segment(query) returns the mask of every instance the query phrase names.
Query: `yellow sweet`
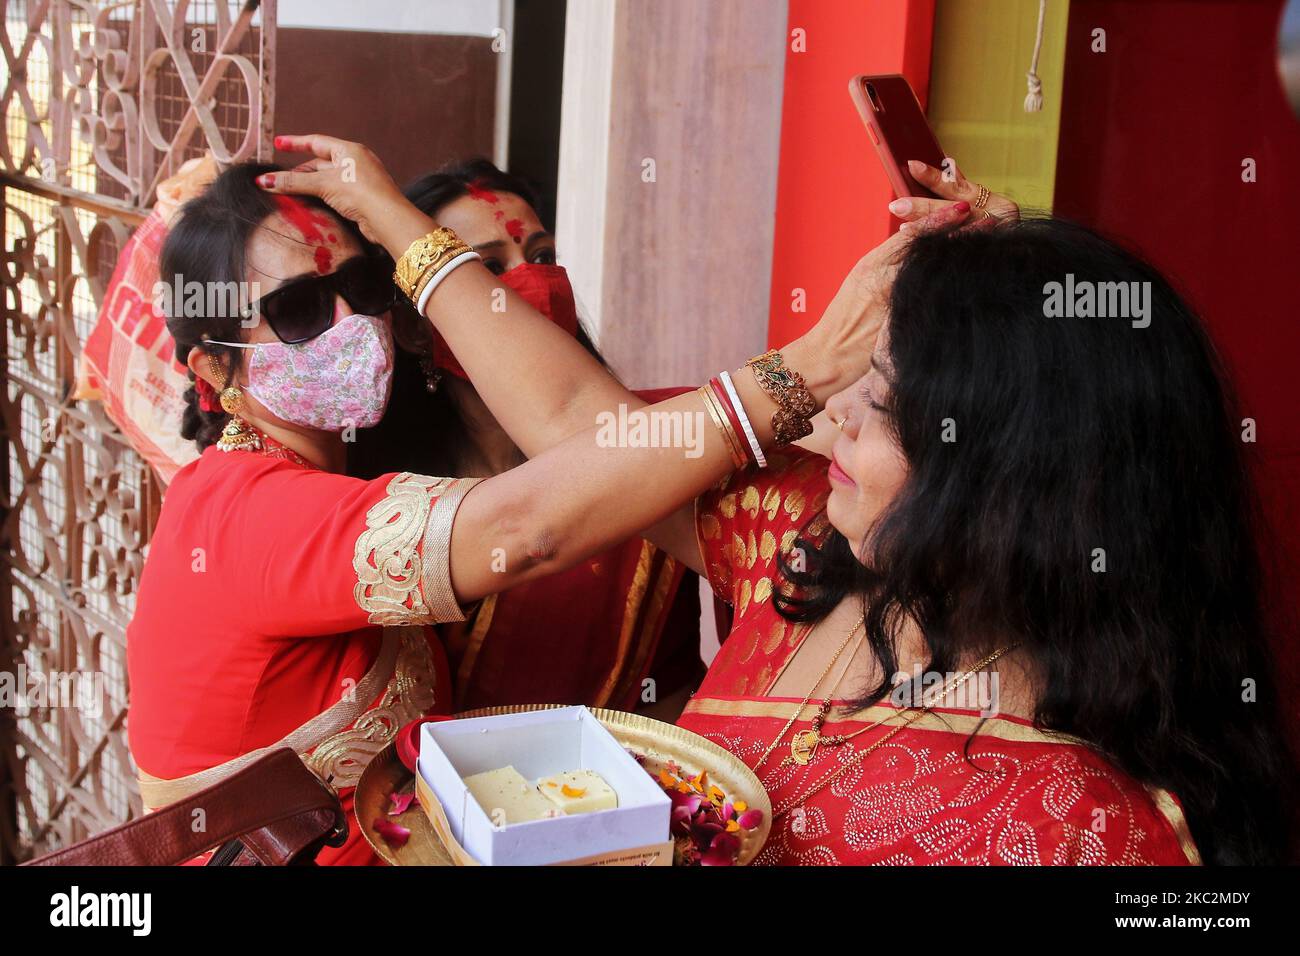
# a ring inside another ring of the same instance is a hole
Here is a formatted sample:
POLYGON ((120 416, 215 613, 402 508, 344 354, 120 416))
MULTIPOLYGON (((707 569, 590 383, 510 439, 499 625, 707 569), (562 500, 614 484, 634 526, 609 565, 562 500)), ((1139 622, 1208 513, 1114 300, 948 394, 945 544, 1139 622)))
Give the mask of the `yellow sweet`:
POLYGON ((598 774, 589 770, 575 770, 540 779, 537 789, 549 801, 568 815, 616 808, 618 804, 617 794, 598 774))

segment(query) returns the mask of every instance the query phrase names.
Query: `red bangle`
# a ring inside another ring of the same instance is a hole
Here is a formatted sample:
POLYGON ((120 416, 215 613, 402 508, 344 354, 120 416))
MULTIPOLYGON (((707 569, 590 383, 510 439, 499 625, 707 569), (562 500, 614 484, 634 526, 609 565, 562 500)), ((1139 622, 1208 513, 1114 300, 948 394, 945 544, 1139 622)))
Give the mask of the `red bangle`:
POLYGON ((740 419, 719 377, 715 376, 709 380, 709 385, 718 401, 734 433, 738 438, 747 462, 751 465, 757 464, 750 447, 744 437, 745 433, 742 427, 740 419))

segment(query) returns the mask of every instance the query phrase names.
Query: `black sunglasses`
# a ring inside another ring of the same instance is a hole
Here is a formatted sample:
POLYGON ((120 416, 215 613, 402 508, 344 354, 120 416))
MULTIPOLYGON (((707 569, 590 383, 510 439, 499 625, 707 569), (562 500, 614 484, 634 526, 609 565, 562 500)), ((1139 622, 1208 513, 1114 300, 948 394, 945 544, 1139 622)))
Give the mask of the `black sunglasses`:
POLYGON ((288 282, 252 303, 247 316, 259 315, 265 319, 276 336, 285 344, 301 344, 326 332, 333 324, 335 296, 341 296, 356 313, 378 316, 392 308, 398 299, 399 292, 393 281, 391 264, 387 258, 379 256, 358 256, 347 260, 337 271, 325 275, 305 277, 288 282))

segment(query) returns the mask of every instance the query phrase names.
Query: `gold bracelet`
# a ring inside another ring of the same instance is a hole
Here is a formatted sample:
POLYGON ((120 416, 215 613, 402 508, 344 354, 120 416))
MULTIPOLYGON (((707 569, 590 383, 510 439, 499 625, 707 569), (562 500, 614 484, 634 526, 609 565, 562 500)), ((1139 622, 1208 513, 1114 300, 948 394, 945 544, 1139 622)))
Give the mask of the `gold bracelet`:
POLYGON ((721 433, 736 468, 741 469, 747 465, 748 459, 739 446, 739 440, 725 414, 717 404, 717 399, 709 385, 704 385, 698 391, 703 399, 708 413, 721 433))
POLYGON ((398 261, 393 276, 394 281, 400 290, 413 302, 418 301, 419 294, 423 287, 440 268, 457 256, 473 250, 450 229, 439 227, 432 232, 414 241, 398 261))
POLYGON ((785 367, 780 351, 771 350, 749 360, 746 364, 752 368, 756 381, 760 387, 778 406, 771 419, 776 445, 785 445, 811 434, 813 429, 810 419, 817 409, 816 401, 808 390, 802 375, 785 367))

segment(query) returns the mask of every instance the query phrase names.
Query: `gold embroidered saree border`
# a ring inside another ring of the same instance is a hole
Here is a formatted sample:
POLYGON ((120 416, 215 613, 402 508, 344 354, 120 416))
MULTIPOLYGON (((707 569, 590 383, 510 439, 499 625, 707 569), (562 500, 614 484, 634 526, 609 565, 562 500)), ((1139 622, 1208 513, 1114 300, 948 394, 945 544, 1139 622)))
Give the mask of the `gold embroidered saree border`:
POLYGON ((465 620, 451 586, 449 547, 451 531, 457 509, 465 496, 481 479, 438 478, 405 472, 397 474, 387 484, 385 496, 370 507, 366 515, 366 528, 354 543, 353 566, 357 579, 353 596, 371 624, 388 625, 433 624, 465 620))
POLYGON ((613 665, 594 701, 596 707, 606 707, 617 684, 628 654, 640 609, 649 585, 651 567, 656 549, 650 542, 643 540, 632 582, 627 593, 622 621, 613 665))
POLYGON ((678 574, 679 568, 675 559, 664 553, 653 588, 649 588, 650 598, 644 609, 641 631, 635 656, 630 666, 619 668, 623 671, 619 684, 614 691, 613 700, 625 699, 632 685, 647 667, 657 631, 661 631, 665 624, 665 608, 676 595, 675 583, 680 581, 678 574))
POLYGON ((491 626, 499 594, 493 594, 485 597, 474 617, 474 621, 458 668, 455 693, 457 702, 457 709, 463 709, 463 696, 469 688, 478 657, 491 626))
POLYGON ((453 479, 449 487, 432 503, 423 536, 421 585, 432 616, 431 624, 465 620, 464 612, 457 601, 451 584, 450 565, 450 547, 452 528, 457 511, 465 496, 484 479, 478 478, 453 479))
MULTIPOLYGON (((909 729, 968 734, 975 733, 1004 740, 1087 746, 1086 742, 1070 735, 1053 733, 998 717, 983 718, 976 714, 938 710, 927 713, 909 725, 909 729)), ((787 720, 792 712, 792 702, 773 700, 726 700, 697 695, 686 706, 685 713, 712 716, 743 716, 787 720)), ((871 723, 899 713, 900 709, 877 704, 855 713, 849 718, 835 717, 829 723, 837 723, 848 719, 856 722, 871 723)), ((800 719, 811 719, 820 705, 819 701, 811 701, 801 709, 800 719)))
POLYGON ((1203 862, 1190 831, 1189 825, 1181 808, 1171 793, 1163 788, 1146 787, 1157 809, 1166 820, 1177 837, 1182 850, 1191 865, 1202 866, 1203 862))

